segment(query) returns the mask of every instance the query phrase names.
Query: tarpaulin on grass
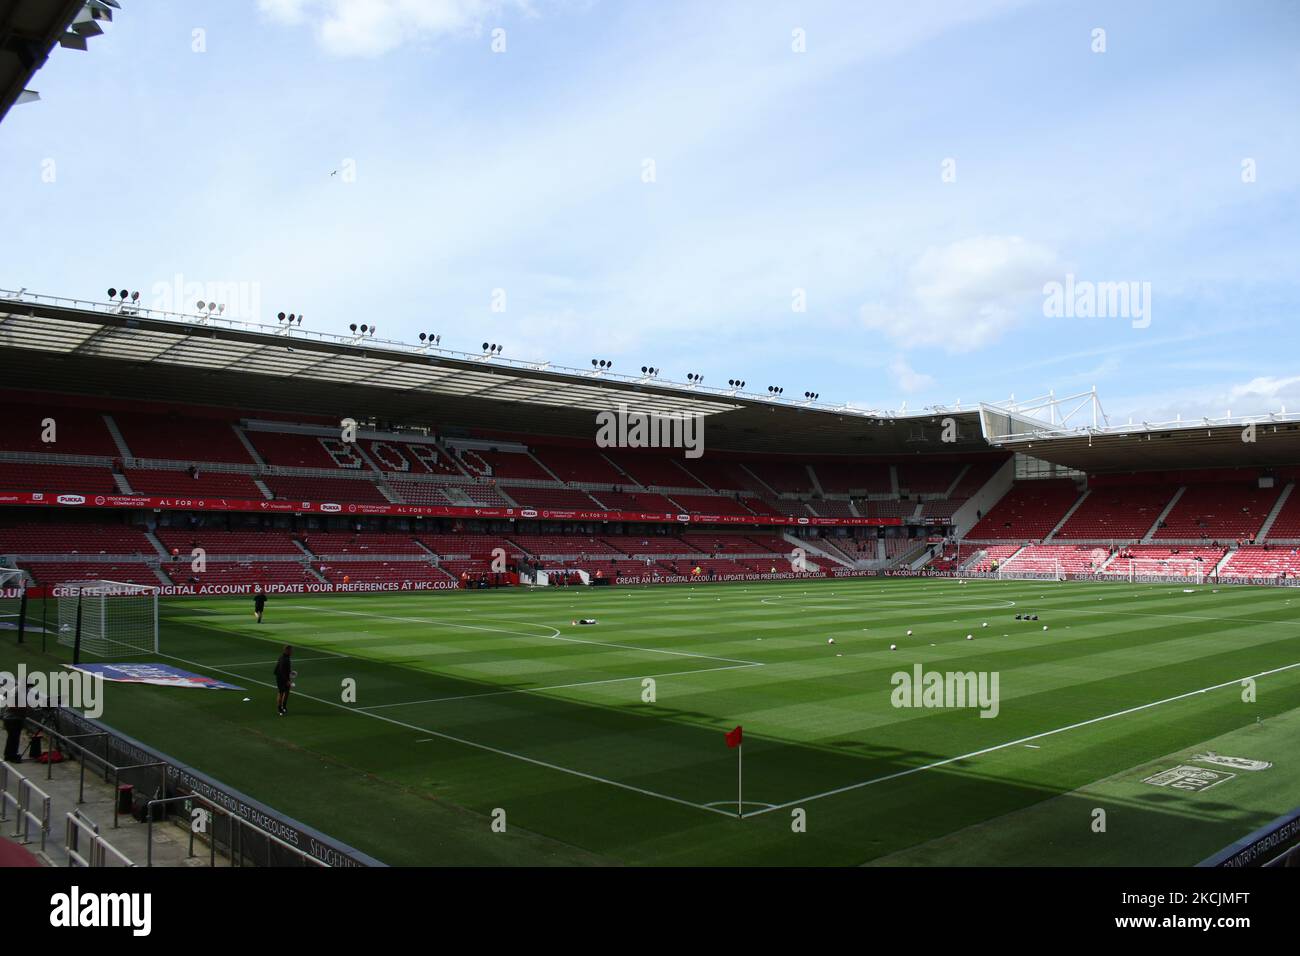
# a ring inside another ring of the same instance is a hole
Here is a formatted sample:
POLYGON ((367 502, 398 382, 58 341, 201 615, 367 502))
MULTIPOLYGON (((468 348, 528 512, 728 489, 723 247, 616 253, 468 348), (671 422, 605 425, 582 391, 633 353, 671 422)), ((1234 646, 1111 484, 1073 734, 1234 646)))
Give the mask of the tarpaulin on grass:
POLYGON ((101 675, 104 680, 118 682, 141 683, 172 687, 243 690, 243 688, 209 677, 188 672, 169 665, 158 663, 122 663, 118 664, 78 664, 73 668, 87 673, 101 675))

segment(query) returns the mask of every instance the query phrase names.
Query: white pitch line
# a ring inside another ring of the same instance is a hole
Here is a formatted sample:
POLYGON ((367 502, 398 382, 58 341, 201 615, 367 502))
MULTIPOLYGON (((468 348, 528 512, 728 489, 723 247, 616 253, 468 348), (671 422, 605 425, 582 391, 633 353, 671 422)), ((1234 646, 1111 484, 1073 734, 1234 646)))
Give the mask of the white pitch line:
POLYGON ((535 635, 484 626, 461 624, 438 619, 399 617, 327 608, 318 608, 307 606, 291 606, 298 609, 408 623, 431 624, 463 629, 486 631, 527 638, 544 639, 629 650, 641 652, 724 662, 730 664, 753 665, 757 662, 662 649, 565 637, 553 626, 528 622, 510 622, 525 626, 543 627, 555 633, 548 635, 535 635))
POLYGON ((1300 661, 1277 668, 1123 710, 968 753, 827 791, 798 799, 766 809, 743 814, 745 818, 760 815, 767 812, 786 808, 938 768, 959 761, 969 759, 1064 732, 1137 712, 1211 691, 1239 684, 1243 681, 1271 675, 1299 667, 1300 661))
MULTIPOLYGON (((293 663, 343 659, 346 655, 331 654, 330 656, 312 657, 294 657, 291 659, 293 663)), ((222 666, 231 667, 239 667, 270 664, 278 664, 278 659, 272 660, 232 663, 226 663, 222 666)))
POLYGON ((751 663, 673 672, 641 675, 608 679, 575 682, 566 684, 483 692, 479 693, 358 707, 358 710, 373 710, 430 703, 435 703, 516 694, 529 694, 555 690, 641 680, 648 678, 659 678, 709 673, 760 666, 766 666, 761 663, 751 663))
MULTIPOLYGON (((559 772, 681 805, 710 812, 729 817, 734 816, 716 808, 569 768, 402 721, 350 707, 337 702, 298 692, 297 696, 346 711, 438 738, 559 772)), ((199 669, 217 672, 269 688, 275 686, 267 682, 246 677, 219 667, 188 660, 171 654, 159 654, 199 669)))
MULTIPOLYGON (((1288 625, 1289 621, 1263 619, 1209 616, 1160 612, 1129 611, 1112 609, 1057 607, 1048 606, 1039 613, 1048 613, 1066 616, 1073 614, 1084 614, 1156 618, 1197 621, 1232 625, 1239 624, 1288 625)), ((914 608, 940 611, 945 610, 1005 610, 1016 606, 1016 602, 1012 601, 1002 608, 974 608, 958 605, 943 605, 931 606, 922 600, 905 604, 871 604, 869 608, 885 607, 905 609, 914 608)), ((804 605, 793 605, 803 609, 840 610, 840 607, 804 605)), ((770 601, 765 598, 759 602, 771 606, 780 606, 784 601, 770 601)))

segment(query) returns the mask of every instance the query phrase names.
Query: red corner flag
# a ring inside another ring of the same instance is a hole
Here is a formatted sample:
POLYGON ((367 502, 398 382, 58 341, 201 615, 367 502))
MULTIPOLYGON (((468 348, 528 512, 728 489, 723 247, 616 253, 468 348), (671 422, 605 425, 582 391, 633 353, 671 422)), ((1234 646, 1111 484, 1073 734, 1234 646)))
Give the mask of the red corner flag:
POLYGON ((728 748, 734 748, 739 747, 742 743, 742 726, 736 726, 733 730, 725 734, 725 738, 728 748))

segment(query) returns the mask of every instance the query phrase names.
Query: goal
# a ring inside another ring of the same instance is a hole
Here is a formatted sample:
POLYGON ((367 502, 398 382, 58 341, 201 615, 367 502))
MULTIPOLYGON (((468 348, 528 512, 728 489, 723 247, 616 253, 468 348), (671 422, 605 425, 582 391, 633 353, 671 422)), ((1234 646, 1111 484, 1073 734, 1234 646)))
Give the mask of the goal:
POLYGON ((1204 584, 1206 570, 1205 563, 1187 558, 1170 557, 1172 558, 1118 560, 1112 563, 1115 570, 1129 581, 1147 583, 1166 581, 1174 583, 1187 583, 1204 584))
POLYGON ((158 587, 103 580, 93 580, 62 585, 58 599, 58 643, 101 657, 113 657, 156 653, 158 649, 158 587))
POLYGON ((1055 559, 1049 562, 1041 561, 1036 563, 1018 562, 1014 558, 1002 563, 997 570, 998 579, 1023 580, 1045 580, 1062 581, 1066 580, 1064 569, 1060 561, 1055 559))
POLYGON ((27 608, 26 595, 26 575, 22 570, 10 568, 0 568, 0 632, 17 634, 19 642, 23 639, 24 625, 27 608))

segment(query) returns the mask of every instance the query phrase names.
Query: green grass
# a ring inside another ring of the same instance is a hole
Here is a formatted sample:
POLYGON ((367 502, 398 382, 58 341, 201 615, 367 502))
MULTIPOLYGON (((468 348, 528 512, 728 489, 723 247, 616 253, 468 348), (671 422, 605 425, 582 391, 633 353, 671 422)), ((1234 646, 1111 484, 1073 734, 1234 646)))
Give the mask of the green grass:
MULTIPOLYGON (((681 587, 274 598, 260 627, 247 599, 177 599, 162 607, 162 660, 239 683, 247 694, 109 685, 103 720, 306 822, 392 864, 544 863, 669 864, 1190 864, 1300 803, 1300 764, 1288 750, 1300 706, 1300 591, 1083 583, 859 579, 681 587), (891 675, 919 663, 927 670, 998 672, 1001 711, 989 720, 972 709, 898 709, 891 705, 891 675), (1140 782, 1210 743, 1223 754, 1273 760, 1274 768, 1234 778, 1202 794, 1184 794, 1140 782), (271 669, 281 643, 294 644, 298 684, 287 719, 274 715, 271 669), (736 819, 737 753, 725 748, 723 731, 744 724, 745 819, 736 819), (1236 681, 1263 672, 1249 704, 1236 681), (1107 833, 1091 832, 1096 807, 1108 810, 1107 833), (791 831, 794 808, 806 812, 806 833, 791 831), (357 682, 356 704, 340 699, 347 678, 357 682), (506 812, 505 834, 489 829, 496 808, 506 812), (646 676, 656 680, 655 702, 641 699, 646 676), (1017 611, 1040 614, 1038 624, 1014 621, 1017 611), (596 627, 571 626, 579 616, 599 619, 596 627)), ((37 657, 4 644, 0 664, 37 657)))

